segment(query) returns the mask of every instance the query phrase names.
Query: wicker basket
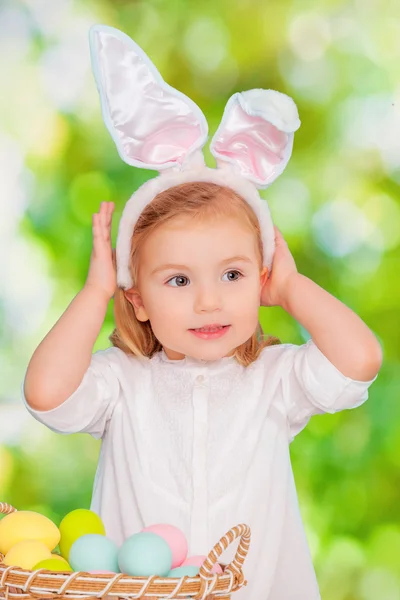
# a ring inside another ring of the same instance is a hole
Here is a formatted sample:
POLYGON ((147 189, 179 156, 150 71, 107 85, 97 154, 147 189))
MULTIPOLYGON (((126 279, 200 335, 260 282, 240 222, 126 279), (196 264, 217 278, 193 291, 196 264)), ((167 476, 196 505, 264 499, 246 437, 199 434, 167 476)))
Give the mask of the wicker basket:
MULTIPOLYGON (((194 577, 172 578, 162 578, 158 576, 147 577, 134 577, 124 574, 108 575, 97 575, 81 572, 56 572, 45 570, 27 571, 18 567, 7 566, 2 562, 4 556, 0 553, 0 600, 36 600, 41 599, 84 600, 110 597, 107 600, 129 599, 174 599, 187 598, 201 600, 221 599, 226 600, 231 599, 231 594, 247 584, 241 570, 249 548, 250 538, 250 530, 247 525, 241 524, 231 529, 214 547, 201 567, 198 575, 194 577), (222 574, 211 574, 212 568, 229 545, 237 538, 240 538, 238 547, 235 557, 231 563, 225 567, 222 574)), ((0 502, 0 514, 7 514, 17 511, 11 505, 0 502)))

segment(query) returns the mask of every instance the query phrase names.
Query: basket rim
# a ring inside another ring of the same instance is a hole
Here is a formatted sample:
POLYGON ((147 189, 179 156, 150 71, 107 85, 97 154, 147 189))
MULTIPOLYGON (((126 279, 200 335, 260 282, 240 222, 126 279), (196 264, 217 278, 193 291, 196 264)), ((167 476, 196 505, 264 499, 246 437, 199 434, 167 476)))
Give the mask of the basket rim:
POLYGON ((121 573, 113 575, 101 574, 93 574, 85 572, 65 572, 51 571, 43 569, 35 571, 5 565, 0 557, 0 593, 5 588, 18 588, 19 594, 7 593, 10 598, 23 597, 28 598, 30 592, 43 598, 54 598, 83 599, 94 596, 100 598, 105 596, 131 598, 142 598, 143 594, 157 598, 165 598, 172 594, 177 597, 202 598, 212 594, 217 597, 221 595, 225 596, 247 584, 242 573, 229 572, 221 574, 215 573, 208 577, 197 575, 178 578, 154 576, 150 577, 135 577, 121 573))

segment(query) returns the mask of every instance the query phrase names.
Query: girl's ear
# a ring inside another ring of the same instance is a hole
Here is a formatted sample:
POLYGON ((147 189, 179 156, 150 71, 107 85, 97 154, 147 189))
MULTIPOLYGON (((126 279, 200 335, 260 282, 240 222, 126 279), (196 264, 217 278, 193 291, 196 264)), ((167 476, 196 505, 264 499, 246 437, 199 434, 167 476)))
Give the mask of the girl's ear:
POLYGON ((131 288, 131 289, 124 291, 124 295, 128 302, 133 306, 135 313, 137 319, 142 322, 149 320, 149 318, 145 309, 141 296, 139 292, 136 288, 131 288))
POLYGON ((264 267, 261 272, 260 275, 260 282, 262 288, 265 284, 267 280, 269 275, 269 271, 268 267, 264 267))

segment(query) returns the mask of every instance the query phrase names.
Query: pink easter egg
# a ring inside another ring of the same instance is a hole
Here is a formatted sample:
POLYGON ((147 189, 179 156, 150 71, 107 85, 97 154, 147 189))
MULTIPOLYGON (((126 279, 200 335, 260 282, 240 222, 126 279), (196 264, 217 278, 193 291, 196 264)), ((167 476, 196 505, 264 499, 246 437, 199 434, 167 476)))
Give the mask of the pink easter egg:
MULTIPOLYGON (((186 559, 181 566, 192 566, 201 567, 207 557, 202 555, 195 555, 197 556, 193 556, 186 558, 186 559)), ((221 567, 218 563, 216 563, 213 568, 211 572, 214 573, 222 574, 223 572, 222 568, 221 567)))
POLYGON ((188 548, 187 541, 182 531, 178 528, 172 525, 164 524, 156 524, 147 527, 142 530, 144 532, 150 532, 160 536, 167 542, 172 552, 172 565, 171 569, 180 566, 187 556, 188 548))

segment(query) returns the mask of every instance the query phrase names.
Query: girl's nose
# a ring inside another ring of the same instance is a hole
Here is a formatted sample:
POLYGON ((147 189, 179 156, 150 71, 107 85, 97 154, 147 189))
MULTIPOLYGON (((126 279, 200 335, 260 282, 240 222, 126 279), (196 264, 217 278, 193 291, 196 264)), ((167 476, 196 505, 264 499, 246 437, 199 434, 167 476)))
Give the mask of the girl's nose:
POLYGON ((195 304, 194 308, 195 312, 210 312, 222 309, 222 298, 220 293, 215 286, 203 286, 197 291, 195 300, 195 304))

